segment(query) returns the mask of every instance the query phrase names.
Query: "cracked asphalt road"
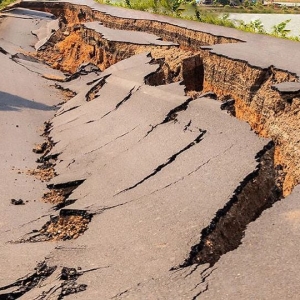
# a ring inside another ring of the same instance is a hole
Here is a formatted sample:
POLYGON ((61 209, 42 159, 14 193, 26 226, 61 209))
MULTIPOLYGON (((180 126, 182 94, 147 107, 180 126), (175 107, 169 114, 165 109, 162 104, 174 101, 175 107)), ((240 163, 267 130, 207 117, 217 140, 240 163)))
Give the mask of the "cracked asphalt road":
MULTIPOLYGON (((235 189, 258 165, 255 157, 270 141, 256 135, 247 124, 231 116, 219 107, 222 103, 202 95, 194 100, 185 95, 183 86, 176 82, 168 86, 148 86, 144 78, 157 70, 159 66, 152 63, 148 53, 141 53, 118 63, 102 72, 91 72, 68 82, 60 82, 61 87, 74 90, 78 94, 59 108, 54 107, 63 100, 59 90, 53 88, 54 82, 44 78, 44 74, 65 78, 64 74, 21 55, 15 56, 19 52, 32 51, 39 40, 29 32, 47 27, 52 20, 50 15, 28 11, 28 17, 22 18, 11 15, 3 19, 0 25, 0 47, 8 53, 0 53, 1 71, 0 113, 2 154, 0 232, 2 274, 0 278, 0 286, 4 287, 31 273, 39 262, 46 260, 48 265, 59 267, 47 279, 22 295, 21 299, 41 299, 43 294, 51 299, 59 299, 64 293, 60 272, 65 266, 84 271, 76 279, 76 286, 88 285, 86 291, 75 290, 64 297, 74 299, 197 299, 297 299, 296 279, 298 268, 297 260, 299 213, 297 206, 299 187, 287 198, 265 212, 260 219, 250 225, 242 245, 236 250, 228 253, 211 269, 208 264, 178 268, 188 257, 191 247, 199 242, 201 229, 205 228, 230 199, 235 189), (77 181, 84 181, 69 195, 75 202, 65 207, 65 211, 84 211, 93 215, 87 231, 77 239, 55 242, 9 243, 36 232, 51 218, 60 214, 49 205, 40 201, 47 185, 25 174, 23 170, 36 168, 37 155, 32 152, 33 145, 42 141, 40 128, 47 119, 51 119, 50 137, 54 144, 49 155, 59 155, 54 167, 57 174, 49 183, 55 186, 77 181), (101 87, 93 100, 87 102, 87 94, 101 82, 101 87), (10 198, 21 198, 28 202, 21 206, 10 205, 10 198), (57 288, 63 290, 56 295, 57 288)), ((0 296, 9 291, 0 287, 0 296)), ((153 35, 148 37, 154 43, 153 35)))
MULTIPOLYGON (((0 278, 1 286, 6 285, 25 275, 36 266, 37 261, 43 260, 55 245, 46 245, 37 247, 33 245, 29 248, 24 245, 16 247, 8 242, 29 229, 23 230, 24 223, 30 227, 31 222, 36 219, 41 220, 48 212, 50 206, 39 201, 40 196, 46 188, 46 184, 39 181, 25 174, 27 170, 35 168, 37 157, 32 151, 34 144, 44 141, 41 137, 43 122, 52 117, 55 111, 54 105, 62 100, 60 93, 49 86, 49 81, 41 77, 40 73, 46 72, 51 73, 58 73, 42 65, 32 67, 31 62, 26 67, 11 59, 11 56, 21 51, 32 51, 33 49, 30 45, 34 44, 36 38, 29 32, 47 23, 45 19, 40 17, 27 19, 6 18, 1 20, 0 39, 1 48, 6 49, 7 54, 0 53, 1 67, 0 80, 1 84, 0 101, 0 111, 1 157, 1 199, 0 203, 1 257, 2 270, 0 278), (17 199, 21 198, 27 204, 19 206, 12 205, 10 201, 13 198, 17 199)), ((22 60, 25 65, 26 61, 22 60)))

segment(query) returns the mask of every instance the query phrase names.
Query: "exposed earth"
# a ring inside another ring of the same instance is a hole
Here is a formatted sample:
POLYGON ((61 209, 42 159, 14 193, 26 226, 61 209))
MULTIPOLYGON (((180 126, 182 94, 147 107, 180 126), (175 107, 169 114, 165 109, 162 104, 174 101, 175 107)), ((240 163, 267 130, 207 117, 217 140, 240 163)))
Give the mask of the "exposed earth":
POLYGON ((0 83, 1 177, 0 244, 1 254, 0 299, 270 299, 298 299, 300 232, 300 85, 300 43, 189 21, 102 5, 88 0, 67 2, 38 2, 22 1, 1 12, 0 27, 0 83))

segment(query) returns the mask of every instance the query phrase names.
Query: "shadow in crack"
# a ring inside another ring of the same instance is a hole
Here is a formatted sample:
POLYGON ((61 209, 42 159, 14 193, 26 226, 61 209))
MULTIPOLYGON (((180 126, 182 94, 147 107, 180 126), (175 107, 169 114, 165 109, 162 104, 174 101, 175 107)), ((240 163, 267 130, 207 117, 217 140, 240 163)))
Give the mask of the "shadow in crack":
POLYGON ((31 109, 47 111, 55 110, 55 106, 49 106, 45 104, 31 100, 30 100, 14 95, 4 92, 0 91, 0 111, 20 111, 23 109, 31 109))

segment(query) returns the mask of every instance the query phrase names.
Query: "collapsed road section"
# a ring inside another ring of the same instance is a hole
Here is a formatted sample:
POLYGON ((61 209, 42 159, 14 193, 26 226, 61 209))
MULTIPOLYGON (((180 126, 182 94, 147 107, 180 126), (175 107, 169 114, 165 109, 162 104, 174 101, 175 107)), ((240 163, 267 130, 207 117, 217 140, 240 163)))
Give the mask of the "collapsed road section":
POLYGON ((290 52, 297 53, 298 43, 238 32, 234 30, 136 12, 119 9, 94 3, 36 2, 24 1, 3 12, 0 27, 1 65, 6 66, 1 87, 1 123, 4 153, 2 181, 9 180, 3 187, 1 235, 2 267, 6 274, 0 278, 0 299, 83 299, 202 299, 247 299, 252 298, 281 299, 297 287, 299 263, 288 264, 294 277, 283 278, 279 272, 283 262, 295 257, 299 244, 294 238, 298 224, 297 194, 300 175, 299 132, 299 86, 297 65, 283 59, 275 61, 270 46, 279 50, 291 45, 290 52), (258 57, 253 55, 248 46, 256 47, 262 42, 269 47, 258 57), (267 237, 272 223, 279 236, 265 243, 258 236, 267 237), (9 198, 22 199, 24 205, 12 206, 9 198), (283 251, 277 240, 285 239, 288 250, 283 251), (260 266, 267 277, 252 274, 260 266), (280 290, 270 288, 279 281, 280 290), (263 284, 269 290, 261 292, 263 284), (250 275, 254 279, 248 284, 250 275))

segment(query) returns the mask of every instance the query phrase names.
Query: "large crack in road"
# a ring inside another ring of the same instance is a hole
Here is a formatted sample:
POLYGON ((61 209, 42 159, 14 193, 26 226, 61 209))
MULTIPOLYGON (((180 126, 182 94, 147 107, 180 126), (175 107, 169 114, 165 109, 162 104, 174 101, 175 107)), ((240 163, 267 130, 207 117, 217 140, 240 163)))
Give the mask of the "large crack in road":
MULTIPOLYGON (((3 197, 3 212, 8 211, 8 215, 23 215, 19 219, 6 221, 1 237, 3 269, 10 275, 0 280, 0 299, 60 299, 83 292, 86 299, 128 298, 133 299, 175 299, 222 298, 215 288, 221 281, 220 277, 231 255, 246 250, 243 242, 247 237, 247 228, 265 216, 265 211, 291 192, 299 181, 299 127, 298 88, 283 87, 282 82, 298 81, 295 70, 283 71, 275 67, 252 66, 244 61, 224 56, 220 47, 239 47, 240 38, 212 33, 185 28, 181 25, 143 19, 122 18, 114 10, 109 14, 105 5, 97 9, 70 3, 43 3, 26 1, 5 12, 0 29, 0 58, 3 66, 19 76, 6 75, 13 84, 2 85, 0 108, 3 129, 14 135, 19 125, 11 129, 8 111, 19 111, 21 123, 30 125, 16 150, 9 139, 5 140, 15 158, 5 160, 3 177, 12 182, 17 181, 12 171, 19 170, 21 185, 8 183, 3 196, 21 199, 25 209, 16 212, 17 207, 7 207, 3 197), (25 143, 32 147, 34 154, 24 147, 26 164, 21 162, 20 152, 25 143), (13 261, 21 267, 17 272, 10 271, 8 261, 13 261), (34 109, 49 112, 37 117, 30 112, 34 109), (44 123, 43 139, 34 132, 44 123), (42 181, 37 181, 25 173, 33 175, 42 181), (199 48, 209 45, 209 49, 199 48)), ((290 199, 297 197, 297 189, 290 199)))

